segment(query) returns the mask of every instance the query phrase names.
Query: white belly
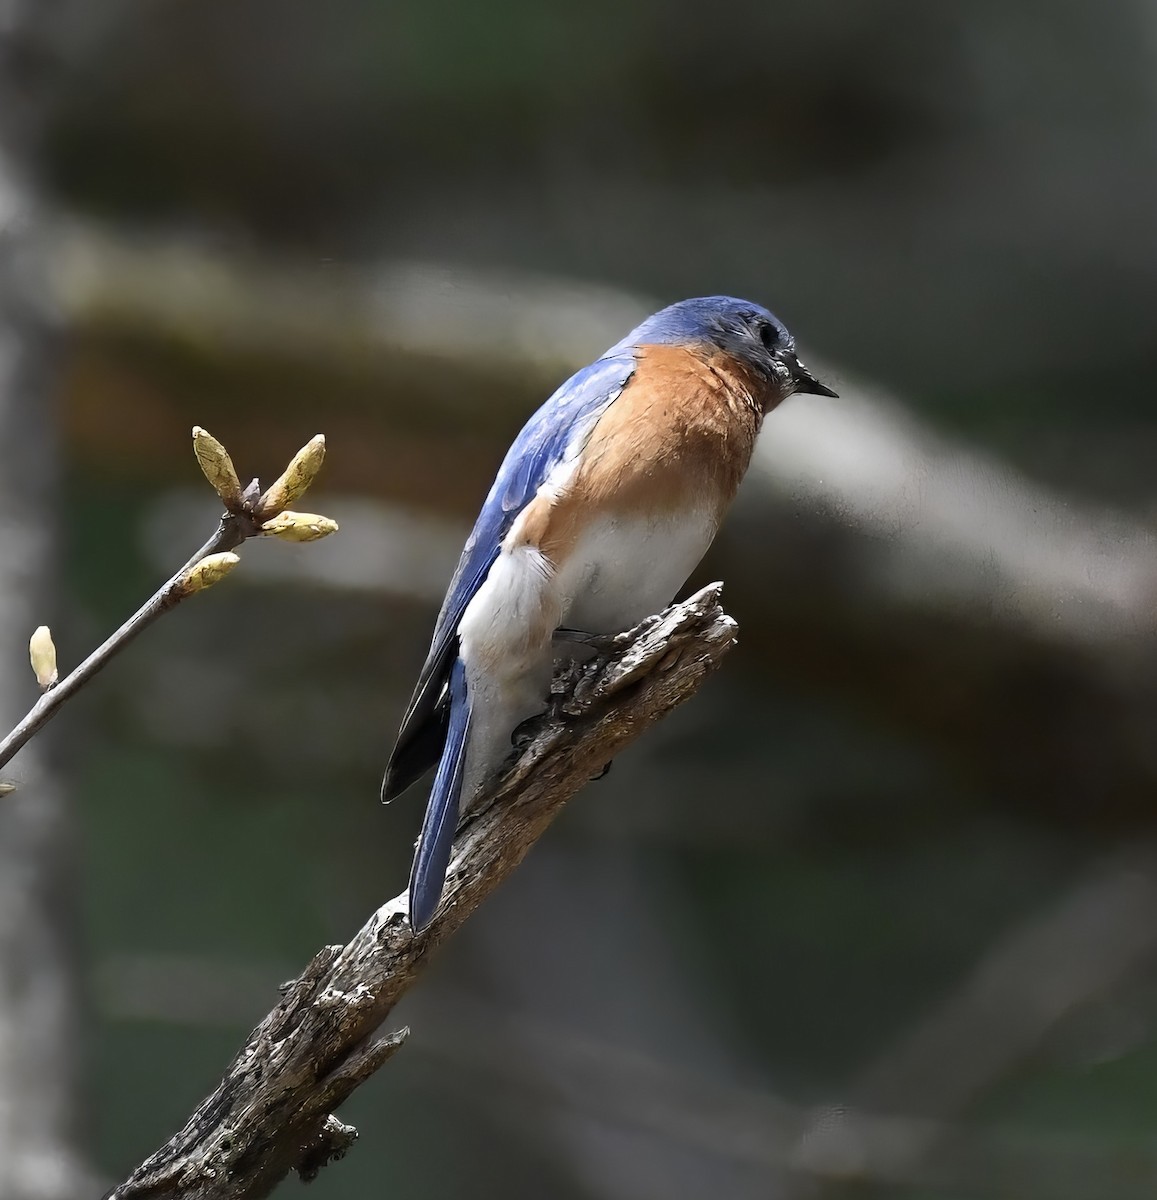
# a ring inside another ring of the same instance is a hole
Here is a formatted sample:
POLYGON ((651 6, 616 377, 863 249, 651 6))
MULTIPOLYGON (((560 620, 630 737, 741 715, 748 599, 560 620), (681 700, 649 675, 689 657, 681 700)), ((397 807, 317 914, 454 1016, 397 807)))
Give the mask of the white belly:
POLYGON ((608 518, 582 537, 566 561, 559 567, 555 582, 562 596, 562 625, 592 633, 615 633, 630 627, 668 605, 707 550, 717 529, 713 511, 699 514, 632 520, 608 518))
POLYGON ((597 634, 621 632, 666 607, 709 547, 716 529, 713 513, 701 515, 626 521, 608 518, 583 536, 565 562, 553 570, 533 548, 504 549, 466 610, 458 630, 471 701, 471 723, 465 762, 461 807, 468 808, 486 780, 511 753, 510 735, 519 723, 546 708, 553 655, 552 632, 558 625, 597 634))

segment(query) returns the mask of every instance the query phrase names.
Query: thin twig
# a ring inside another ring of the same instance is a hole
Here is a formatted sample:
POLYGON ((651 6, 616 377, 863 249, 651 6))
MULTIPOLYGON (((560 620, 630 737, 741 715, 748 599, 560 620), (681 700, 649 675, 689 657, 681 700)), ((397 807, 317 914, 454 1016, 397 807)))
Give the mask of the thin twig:
POLYGON ((180 585, 186 571, 208 555, 231 550, 255 532, 247 518, 230 514, 223 517, 216 532, 195 555, 103 643, 51 689, 42 694, 30 711, 0 743, 0 767, 6 765, 25 744, 59 711, 60 707, 87 683, 118 653, 141 632, 188 594, 180 585))
POLYGON ((257 478, 242 490, 231 460, 223 446, 200 427, 193 427, 194 451, 202 470, 227 508, 214 534, 159 590, 74 670, 46 690, 18 725, 0 743, 0 768, 7 764, 18 751, 49 722, 56 712, 143 630, 188 596, 220 577, 224 567, 213 578, 193 580, 192 569, 211 556, 225 554, 252 537, 267 534, 291 541, 311 541, 336 531, 337 523, 319 515, 288 512, 288 505, 305 493, 324 460, 325 440, 320 433, 300 449, 270 488, 263 494, 257 478))
POLYGON ((437 944, 454 931, 513 870, 573 794, 629 742, 695 692, 734 642, 735 626, 719 607, 716 584, 615 640, 609 655, 572 667, 556 682, 552 711, 480 809, 461 826, 442 904, 431 928, 416 937, 410 929, 405 894, 382 906, 345 947, 324 947, 249 1038, 214 1091, 190 1117, 184 1128, 110 1193, 110 1200, 180 1198, 184 1200, 253 1200, 267 1195, 290 1170, 314 1172, 333 1110, 400 1045, 406 1031, 382 1036, 380 1029, 437 944))

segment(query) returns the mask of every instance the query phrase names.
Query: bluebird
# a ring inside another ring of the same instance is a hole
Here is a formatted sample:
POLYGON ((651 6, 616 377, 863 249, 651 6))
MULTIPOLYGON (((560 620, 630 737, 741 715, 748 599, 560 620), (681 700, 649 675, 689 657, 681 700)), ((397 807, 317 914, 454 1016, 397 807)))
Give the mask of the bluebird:
POLYGON ((667 605, 706 552, 746 470, 765 414, 794 392, 836 396, 803 366, 786 327, 766 308, 737 298, 716 296, 684 300, 657 312, 559 388, 527 422, 504 459, 460 558, 437 620, 431 644, 381 784, 383 802, 402 793, 431 767, 437 767, 412 867, 409 894, 410 922, 416 932, 430 925, 440 901, 458 820, 510 754, 515 729, 547 706, 556 632, 562 628, 597 635, 621 632, 667 605))

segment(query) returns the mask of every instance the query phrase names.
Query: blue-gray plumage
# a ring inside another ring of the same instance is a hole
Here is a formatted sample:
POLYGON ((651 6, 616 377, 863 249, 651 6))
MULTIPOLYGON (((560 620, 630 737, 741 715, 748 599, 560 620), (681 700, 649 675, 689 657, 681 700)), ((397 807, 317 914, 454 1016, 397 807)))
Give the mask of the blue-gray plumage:
POLYGON ((411 876, 409 917, 416 931, 430 924, 440 899, 460 809, 469 804, 511 751, 510 737, 517 725, 546 706, 554 629, 564 625, 596 633, 618 632, 667 604, 706 550, 747 466, 763 415, 793 391, 835 395, 801 366, 788 331, 768 310, 731 297, 707 297, 677 303, 651 316, 595 362, 576 373, 532 416, 507 453, 464 550, 437 620, 432 642, 386 771, 381 796, 387 802, 438 763, 411 876))

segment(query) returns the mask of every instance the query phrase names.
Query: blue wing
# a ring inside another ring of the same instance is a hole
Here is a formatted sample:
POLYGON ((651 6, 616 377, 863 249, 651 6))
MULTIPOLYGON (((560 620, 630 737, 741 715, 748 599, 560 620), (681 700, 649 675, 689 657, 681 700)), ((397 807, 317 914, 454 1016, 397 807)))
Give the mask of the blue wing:
POLYGON ((442 701, 457 653, 457 630, 466 609, 498 555, 501 543, 520 511, 528 504, 555 466, 578 453, 598 419, 623 390, 637 366, 633 351, 617 349, 579 371, 558 389, 528 421, 506 455, 462 553, 436 623, 430 649, 406 713, 381 786, 384 803, 403 792, 440 758, 449 725, 449 706, 442 701))
POLYGON ((409 887, 409 912, 411 927, 419 933, 431 923, 440 901, 451 856, 458 818, 467 740, 470 722, 470 707, 466 685, 464 664, 457 659, 452 665, 448 682, 449 703, 445 706, 450 715, 446 732, 445 747, 438 766, 412 866, 409 887))

